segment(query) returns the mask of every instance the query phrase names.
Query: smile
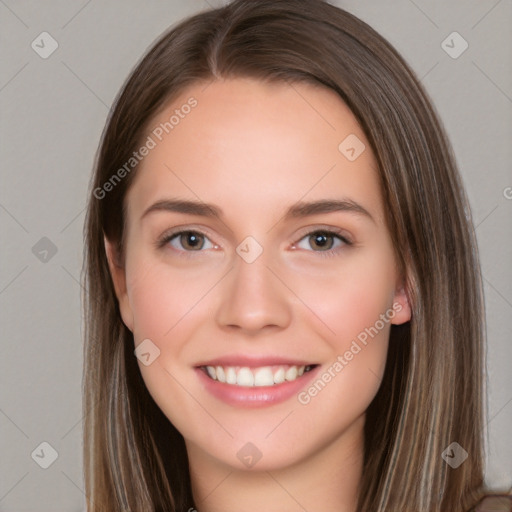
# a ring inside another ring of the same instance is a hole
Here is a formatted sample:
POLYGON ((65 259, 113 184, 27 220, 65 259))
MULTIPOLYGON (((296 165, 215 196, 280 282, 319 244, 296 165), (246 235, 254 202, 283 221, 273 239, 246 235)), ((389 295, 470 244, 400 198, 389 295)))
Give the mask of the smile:
POLYGON ((200 384, 205 391, 217 399, 231 406, 247 408, 271 406, 292 399, 312 381, 322 368, 320 364, 309 363, 308 359, 292 360, 287 356, 270 355, 254 356, 236 354, 226 355, 221 357, 200 362, 194 368, 200 384))
POLYGON ((297 380, 304 374, 312 370, 315 365, 275 365, 250 368, 246 366, 203 366, 202 370, 207 374, 210 379, 233 386, 250 387, 276 386, 287 382, 291 382, 297 380))

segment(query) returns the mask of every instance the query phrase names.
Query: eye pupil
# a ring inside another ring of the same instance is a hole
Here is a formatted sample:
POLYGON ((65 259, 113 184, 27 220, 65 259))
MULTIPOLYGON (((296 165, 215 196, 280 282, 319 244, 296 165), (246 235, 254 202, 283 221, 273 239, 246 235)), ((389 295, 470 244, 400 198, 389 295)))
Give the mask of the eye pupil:
POLYGON ((191 232, 186 232, 182 234, 182 242, 183 247, 190 248, 194 249, 201 248, 204 242, 204 241, 201 240, 202 235, 197 236, 199 235, 197 233, 191 232))
POLYGON ((325 249, 327 245, 327 249, 328 249, 330 248, 330 244, 328 242, 329 239, 332 239, 332 236, 327 234, 321 233, 320 234, 316 234, 312 235, 315 244, 319 247, 325 249))

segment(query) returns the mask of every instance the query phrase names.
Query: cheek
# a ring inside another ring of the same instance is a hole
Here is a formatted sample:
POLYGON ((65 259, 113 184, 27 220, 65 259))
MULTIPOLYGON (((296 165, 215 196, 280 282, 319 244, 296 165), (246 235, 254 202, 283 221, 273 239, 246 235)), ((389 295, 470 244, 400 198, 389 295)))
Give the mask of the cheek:
POLYGON ((205 302, 201 300, 212 286, 212 276, 196 275, 173 269, 167 264, 141 257, 132 259, 131 272, 127 272, 129 293, 134 321, 134 337, 136 345, 147 339, 151 340, 160 351, 157 357, 147 366, 138 361, 140 371, 148 391, 163 412, 180 432, 190 432, 190 418, 202 417, 204 411, 183 390, 183 384, 192 378, 191 369, 187 366, 191 361, 189 342, 193 337, 201 316, 205 314, 203 307, 205 302))
POLYGON ((323 335, 323 341, 328 347, 329 356, 316 380, 298 396, 299 401, 304 407, 303 421, 313 429, 316 417, 323 417, 326 423, 333 426, 328 428, 331 435, 335 437, 341 424, 347 426, 350 421, 363 415, 379 389, 386 365, 391 321, 394 315, 392 305, 392 289, 389 278, 390 272, 386 274, 366 265, 364 271, 345 273, 332 280, 322 294, 317 290, 309 296, 317 316, 324 320, 320 331, 323 335))
POLYGON ((129 298, 134 321, 133 333, 136 346, 148 338, 159 350, 158 356, 152 364, 146 366, 139 362, 139 367, 148 389, 157 403, 164 407, 169 414, 169 418, 173 417, 172 411, 188 409, 179 382, 191 378, 189 365, 197 361, 198 356, 189 342, 197 336, 197 331, 212 314, 208 309, 208 294, 215 291, 215 285, 219 280, 219 275, 198 266, 196 270, 175 268, 163 261, 158 261, 153 257, 140 254, 132 258, 127 273, 129 298))
POLYGON ((323 341, 328 348, 329 360, 324 362, 326 371, 324 381, 329 383, 325 393, 321 382, 304 397, 303 404, 321 392, 322 398, 314 398, 315 404, 322 411, 326 403, 338 403, 341 410, 350 411, 353 416, 363 412, 376 394, 386 365, 390 327, 394 316, 393 303, 395 275, 393 270, 394 262, 391 251, 374 252, 363 253, 338 265, 336 269, 318 276, 313 280, 311 276, 303 277, 297 283, 297 291, 306 304, 310 304, 314 314, 308 316, 310 330, 314 329, 322 335, 323 341))
POLYGON ((369 402, 376 392, 386 364, 390 326, 389 320, 382 320, 383 316, 389 310, 385 294, 379 295, 378 291, 371 286, 365 290, 363 286, 357 289, 357 293, 347 285, 346 289, 338 296, 338 308, 334 309, 330 304, 325 306, 331 308, 325 317, 326 321, 334 332, 324 338, 329 345, 333 356, 328 364, 331 372, 339 375, 337 384, 342 384, 343 394, 348 392, 350 397, 358 396, 361 403, 369 402))
MULTIPOLYGON (((392 256, 387 250, 377 253, 362 253, 352 255, 334 266, 329 267, 326 271, 312 275, 304 274, 295 278, 297 296, 302 297, 305 304, 309 305, 312 312, 311 320, 316 322, 324 335, 338 350, 343 350, 348 343, 366 329, 371 328, 391 307, 393 302, 395 277, 392 256)), ((378 329, 383 331, 382 339, 389 330, 383 327, 379 321, 378 329)))
POLYGON ((200 273, 189 270, 185 272, 179 269, 173 268, 168 264, 141 257, 133 260, 131 267, 128 271, 128 293, 134 319, 134 333, 136 341, 142 338, 153 338, 163 340, 170 336, 175 327, 186 322, 182 322, 205 296, 214 283, 211 273, 205 274, 204 270, 200 273))

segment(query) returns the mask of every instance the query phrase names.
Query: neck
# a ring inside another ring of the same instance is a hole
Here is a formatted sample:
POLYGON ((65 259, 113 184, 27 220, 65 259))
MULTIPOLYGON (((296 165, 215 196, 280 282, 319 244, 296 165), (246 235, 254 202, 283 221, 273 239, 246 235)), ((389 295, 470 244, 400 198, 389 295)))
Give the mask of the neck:
POLYGON ((285 467, 277 467, 258 471, 256 466, 249 470, 241 470, 212 458, 196 445, 187 443, 193 497, 198 512, 225 512, 232 509, 238 512, 274 511, 303 512, 307 510, 321 510, 325 512, 355 512, 358 498, 358 489, 362 473, 364 441, 363 431, 364 417, 360 417, 343 434, 321 446, 306 458, 285 467))

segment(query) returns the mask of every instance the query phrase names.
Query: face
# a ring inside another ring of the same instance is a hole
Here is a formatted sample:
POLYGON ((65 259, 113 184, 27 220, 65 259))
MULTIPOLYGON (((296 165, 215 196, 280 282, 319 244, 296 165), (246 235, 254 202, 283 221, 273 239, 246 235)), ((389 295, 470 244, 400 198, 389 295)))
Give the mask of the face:
POLYGON ((123 321, 133 333, 135 345, 144 356, 137 359, 147 389, 166 416, 184 436, 190 459, 232 468, 270 470, 287 467, 361 440, 365 411, 378 390, 386 362, 390 326, 408 321, 410 312, 386 223, 374 155, 353 114, 332 90, 307 84, 269 84, 247 79, 233 79, 191 86, 152 121, 149 146, 126 197, 127 224, 124 267, 115 266, 111 244, 105 242, 123 321), (161 128, 175 114, 171 130, 161 128))

